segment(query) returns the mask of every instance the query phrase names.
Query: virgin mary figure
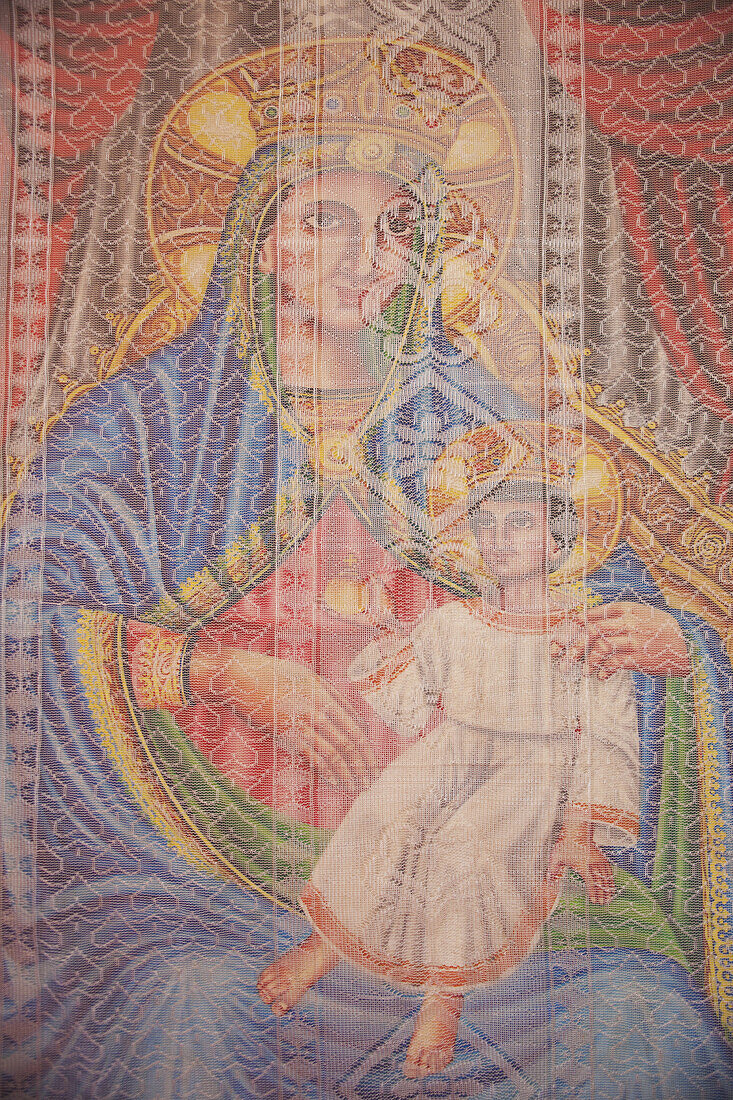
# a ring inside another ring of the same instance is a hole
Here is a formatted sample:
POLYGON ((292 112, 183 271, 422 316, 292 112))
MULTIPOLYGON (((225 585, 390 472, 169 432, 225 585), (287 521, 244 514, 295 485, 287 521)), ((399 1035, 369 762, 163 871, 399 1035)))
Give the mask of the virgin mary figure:
MULTIPOLYGON (((203 305, 187 331, 159 351, 90 390, 54 425, 14 499, 5 539, 6 714, 42 762, 34 816, 34 939, 41 961, 43 1030, 17 1038, 18 1075, 36 1073, 43 1096, 361 1095, 397 1086, 411 1000, 342 965, 302 1001, 291 1027, 281 1027, 257 996, 256 975, 283 947, 305 936, 306 925, 289 907, 358 789, 398 751, 387 729, 346 686, 346 670, 386 611, 410 623, 427 607, 471 589, 471 576, 441 562, 428 502, 430 468, 447 446, 488 423, 497 426, 497 478, 517 445, 508 423, 537 420, 537 412, 449 342, 441 320, 441 273, 447 249, 459 238, 490 259, 496 243, 467 198, 448 194, 440 172, 422 153, 385 136, 321 135, 257 150, 233 197, 203 305)), ((670 611, 638 557, 621 543, 587 584, 619 618, 640 624, 621 655, 593 641, 598 666, 621 661, 636 671, 645 779, 640 845, 617 871, 617 896, 607 914, 592 913, 578 931, 568 902, 565 940, 549 930, 545 944, 510 977, 467 998, 454 1070, 471 1076, 475 1095, 509 1095, 614 1096, 631 1082, 647 1082, 647 1095, 668 1095, 672 1079, 699 1096, 720 1097, 733 1087, 728 1048, 699 986, 706 948, 698 898, 706 869, 693 854, 672 885, 663 870, 674 820, 692 848, 703 795, 694 759, 693 696, 720 774, 719 849, 730 850, 731 820, 723 745, 730 667, 714 630, 695 616, 670 611), (660 764, 672 737, 689 770, 673 795, 660 764)), ((708 943, 708 988, 724 989, 720 957, 708 943)))

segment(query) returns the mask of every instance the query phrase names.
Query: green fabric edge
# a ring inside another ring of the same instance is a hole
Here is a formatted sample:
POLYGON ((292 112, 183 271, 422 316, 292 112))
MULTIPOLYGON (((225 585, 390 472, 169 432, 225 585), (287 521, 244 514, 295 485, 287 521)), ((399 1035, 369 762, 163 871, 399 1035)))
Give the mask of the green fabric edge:
POLYGON ((550 949, 596 946, 649 950, 669 957, 687 969, 700 986, 704 981, 704 946, 701 867, 699 853, 700 831, 700 807, 697 778, 697 743, 693 689, 689 679, 668 678, 665 692, 665 731, 660 792, 658 829, 650 886, 646 886, 628 872, 614 866, 617 894, 608 906, 591 905, 583 888, 563 898, 546 925, 546 941, 550 949))
POLYGON ((705 961, 703 914, 702 875, 700 855, 700 825, 701 809, 698 784, 698 751, 693 687, 688 679, 669 678, 666 687, 665 712, 665 733, 657 840, 651 883, 651 890, 662 909, 674 923, 680 941, 690 962, 690 969, 699 982, 704 981, 705 961))

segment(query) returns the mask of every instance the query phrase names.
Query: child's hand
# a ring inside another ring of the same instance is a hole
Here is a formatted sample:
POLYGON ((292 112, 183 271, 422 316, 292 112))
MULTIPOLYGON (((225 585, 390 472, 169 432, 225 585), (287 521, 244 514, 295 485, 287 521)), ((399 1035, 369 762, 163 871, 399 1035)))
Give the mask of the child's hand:
POLYGON ((395 613, 389 592, 380 579, 372 579, 367 582, 368 598, 367 615, 375 627, 385 633, 397 633, 404 634, 405 631, 395 613))
POLYGON ((611 863, 603 852, 591 839, 589 826, 565 829, 551 851, 547 877, 551 881, 558 879, 566 868, 574 871, 582 877, 586 885, 589 899, 593 904, 608 904, 614 896, 615 888, 611 863))

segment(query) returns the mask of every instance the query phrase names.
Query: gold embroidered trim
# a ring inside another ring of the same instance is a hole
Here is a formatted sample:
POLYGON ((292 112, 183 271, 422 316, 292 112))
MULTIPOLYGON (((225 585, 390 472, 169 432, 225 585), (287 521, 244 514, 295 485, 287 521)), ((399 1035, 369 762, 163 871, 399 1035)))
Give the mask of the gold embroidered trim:
POLYGON ((127 627, 127 653, 128 665, 134 696, 141 707, 148 709, 167 709, 184 705, 188 702, 184 676, 184 664, 187 653, 188 635, 173 633, 156 626, 133 623, 127 627))
POLYGON ((121 650, 123 618, 105 611, 84 609, 80 612, 77 622, 77 640, 80 677, 98 737, 124 780, 131 794, 152 824, 178 853, 199 869, 221 875, 221 868, 199 846, 195 839, 185 834, 176 819, 167 809, 130 725, 127 710, 123 703, 120 680, 117 674, 117 655, 121 650))
MULTIPOLYGON (((118 626, 117 659, 120 690, 126 702, 129 717, 132 725, 138 736, 137 747, 144 753, 148 766, 159 781, 158 789, 179 817, 191 830, 190 834, 186 834, 186 840, 192 847, 196 845, 198 864, 206 870, 212 871, 220 877, 231 878, 255 891, 270 901, 276 901, 275 897, 245 875, 213 846, 207 835, 198 826, 188 813, 162 774, 141 727, 134 702, 130 695, 130 686, 127 679, 122 656, 122 621, 118 626)), ((284 908, 291 909, 285 902, 278 901, 284 908)))
POLYGON ((697 654, 693 653, 692 657, 702 812, 701 819, 701 854, 703 897, 703 917, 706 952, 706 982, 713 1007, 728 1037, 733 1040, 733 941, 730 917, 730 885, 727 878, 726 833, 721 800, 720 760, 708 678, 697 654))
MULTIPOLYGON (((206 617, 226 607, 231 599, 208 566, 203 566, 178 588, 177 596, 185 608, 169 595, 162 597, 155 611, 147 617, 152 622, 172 629, 185 630, 206 617)), ((232 581, 238 589, 246 590, 266 571, 268 563, 268 553, 258 525, 254 523, 246 533, 229 546, 215 563, 232 581)))
POLYGON ((238 540, 224 551, 222 558, 222 563, 228 574, 238 588, 248 588, 267 564, 267 551, 258 524, 253 524, 249 529, 246 535, 241 536, 238 540))
POLYGON ((182 602, 197 616, 204 616, 227 600, 227 595, 206 566, 197 572, 180 586, 178 594, 182 602))

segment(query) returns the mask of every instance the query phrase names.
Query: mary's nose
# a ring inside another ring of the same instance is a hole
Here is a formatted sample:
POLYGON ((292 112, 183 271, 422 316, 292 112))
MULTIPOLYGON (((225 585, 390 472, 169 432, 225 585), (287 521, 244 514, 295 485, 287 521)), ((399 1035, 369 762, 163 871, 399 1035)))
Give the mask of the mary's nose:
POLYGON ((376 267, 376 235, 372 230, 364 233, 350 236, 343 258, 348 269, 349 275, 361 284, 371 281, 376 267))

